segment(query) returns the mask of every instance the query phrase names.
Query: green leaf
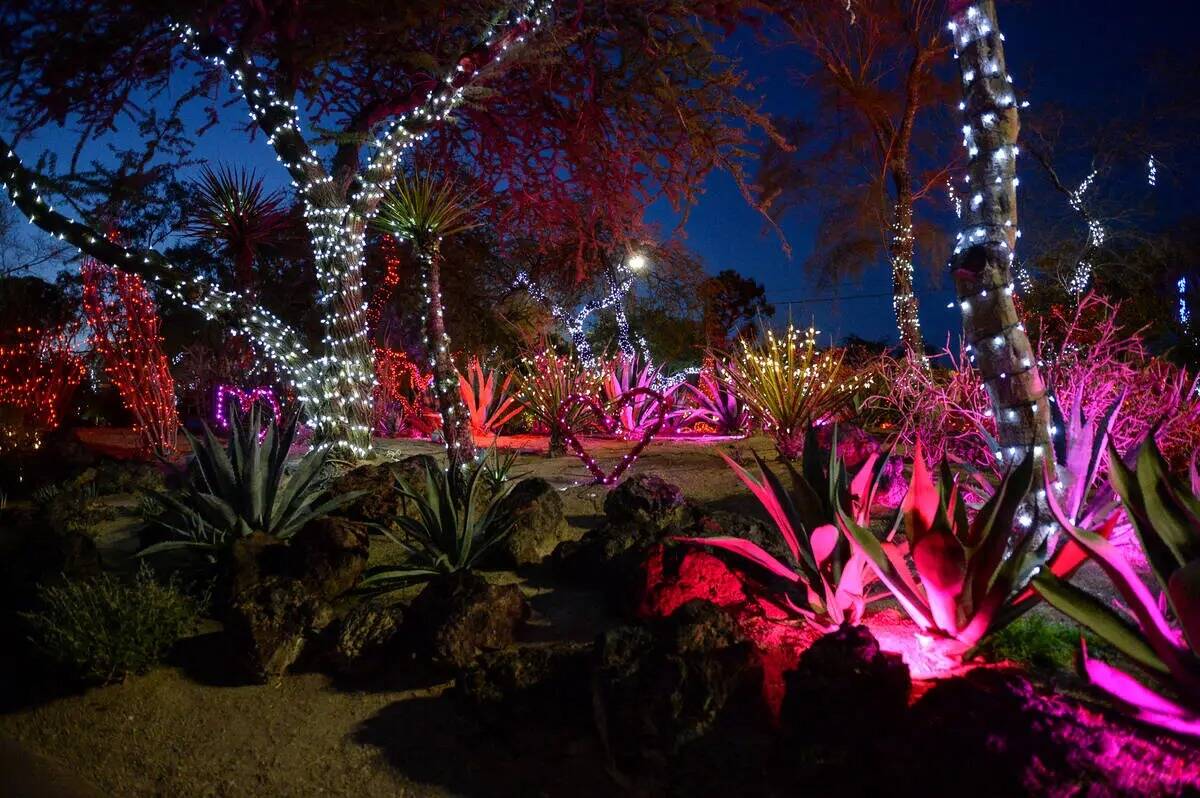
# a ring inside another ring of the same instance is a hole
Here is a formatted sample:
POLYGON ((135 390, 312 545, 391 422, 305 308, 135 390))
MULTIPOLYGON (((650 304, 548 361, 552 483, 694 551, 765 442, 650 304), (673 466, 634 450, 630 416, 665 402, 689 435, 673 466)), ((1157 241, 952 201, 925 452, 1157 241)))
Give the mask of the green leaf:
POLYGON ((1058 578, 1047 570, 1041 570, 1031 582, 1040 595, 1053 607, 1092 631, 1131 659, 1149 670, 1161 674, 1169 674, 1169 668, 1157 655, 1136 626, 1105 603, 1079 588, 1058 578))

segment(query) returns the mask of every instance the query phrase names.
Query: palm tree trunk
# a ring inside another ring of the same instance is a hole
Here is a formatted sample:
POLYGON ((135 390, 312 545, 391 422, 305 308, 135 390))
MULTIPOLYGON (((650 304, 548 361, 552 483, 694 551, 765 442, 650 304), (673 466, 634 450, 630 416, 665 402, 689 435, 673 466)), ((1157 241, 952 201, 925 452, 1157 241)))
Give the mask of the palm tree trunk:
POLYGON ((892 236, 889 246, 889 258, 892 272, 893 294, 893 306, 902 345, 906 353, 924 363, 924 343, 919 320, 919 308, 913 285, 913 262, 915 250, 913 231, 913 198, 910 174, 907 167, 901 166, 893 171, 893 181, 897 194, 892 223, 892 236))
POLYGON ((441 248, 436 243, 418 248, 416 253, 424 266, 424 285, 427 307, 423 320, 426 344, 429 352, 429 364, 433 371, 435 396, 442 421, 442 427, 451 474, 460 474, 463 467, 475 461, 476 453, 469 415, 461 400, 458 373, 453 363, 449 346, 450 340, 445 331, 442 297, 440 287, 441 248))
MULTIPOLYGON (((962 77, 965 145, 969 156, 968 176, 971 197, 964 207, 963 227, 955 247, 952 266, 969 358, 979 371, 989 393, 998 428, 1001 460, 1009 466, 1030 454, 1039 460, 1051 453, 1051 415, 1037 360, 1014 302, 1011 268, 1017 237, 1016 162, 1019 121, 1013 88, 1007 69, 993 0, 951 2, 952 20, 950 24, 962 77)), ((1052 468, 1053 456, 1044 459, 1052 468)))

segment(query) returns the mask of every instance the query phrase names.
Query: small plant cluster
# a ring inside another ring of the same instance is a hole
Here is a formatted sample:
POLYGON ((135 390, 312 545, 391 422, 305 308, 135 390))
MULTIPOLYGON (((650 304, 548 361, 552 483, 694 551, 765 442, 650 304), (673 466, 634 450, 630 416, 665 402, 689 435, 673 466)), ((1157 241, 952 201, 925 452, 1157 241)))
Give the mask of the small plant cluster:
POLYGON ((40 587, 37 593, 41 608, 24 616, 29 624, 33 642, 48 658, 80 680, 105 683, 124 680, 128 675, 144 673, 161 661, 173 644, 194 628, 204 603, 184 594, 175 582, 159 583, 144 562, 131 579, 124 580, 106 572, 93 579, 40 587))

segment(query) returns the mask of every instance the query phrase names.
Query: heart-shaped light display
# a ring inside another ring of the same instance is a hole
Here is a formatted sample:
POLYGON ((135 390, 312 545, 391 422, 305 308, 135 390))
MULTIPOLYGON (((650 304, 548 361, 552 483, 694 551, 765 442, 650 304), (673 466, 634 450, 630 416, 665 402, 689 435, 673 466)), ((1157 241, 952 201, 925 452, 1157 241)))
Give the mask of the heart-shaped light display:
POLYGON ((664 425, 667 417, 667 402, 662 394, 645 387, 638 387, 617 396, 608 405, 608 412, 595 397, 579 394, 570 395, 560 404, 557 416, 557 422, 565 440, 594 477, 594 484, 612 485, 633 463, 664 425), (635 401, 640 397, 648 397, 657 403, 657 418, 653 423, 645 427, 641 436, 610 472, 605 472, 587 451, 567 422, 571 410, 582 405, 595 413, 603 429, 610 435, 616 435, 620 430, 619 416, 622 409, 635 401))
MULTIPOLYGON (((255 402, 260 402, 270 410, 277 425, 281 423, 282 415, 279 403, 270 387, 262 386, 249 390, 244 390, 232 385, 223 384, 218 386, 216 393, 215 416, 219 429, 228 429, 230 424, 228 412, 228 405, 231 400, 236 400, 240 410, 243 414, 249 412, 255 402)), ((265 428, 258 433, 260 441, 266 434, 265 428)))

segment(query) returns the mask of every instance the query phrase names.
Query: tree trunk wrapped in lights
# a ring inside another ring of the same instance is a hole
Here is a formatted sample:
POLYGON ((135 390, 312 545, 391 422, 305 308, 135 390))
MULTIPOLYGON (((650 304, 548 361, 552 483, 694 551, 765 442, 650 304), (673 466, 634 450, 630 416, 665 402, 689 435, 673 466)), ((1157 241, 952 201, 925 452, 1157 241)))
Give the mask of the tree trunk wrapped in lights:
MULTIPOLYGON (((951 1, 949 30, 953 38, 962 78, 964 123, 962 131, 969 158, 968 174, 969 191, 951 264, 970 360, 979 371, 990 396, 999 434, 999 456, 1008 465, 1032 455, 1041 463, 1044 456, 1052 454, 1050 409, 1034 351, 1014 304, 1011 267, 1017 238, 1016 163, 1019 125, 1016 98, 1006 64, 993 0, 975 2, 951 1)), ((1054 528, 1048 523, 1038 534, 1047 535, 1054 528)), ((1046 457, 1044 462, 1053 466, 1053 457, 1046 457)))

